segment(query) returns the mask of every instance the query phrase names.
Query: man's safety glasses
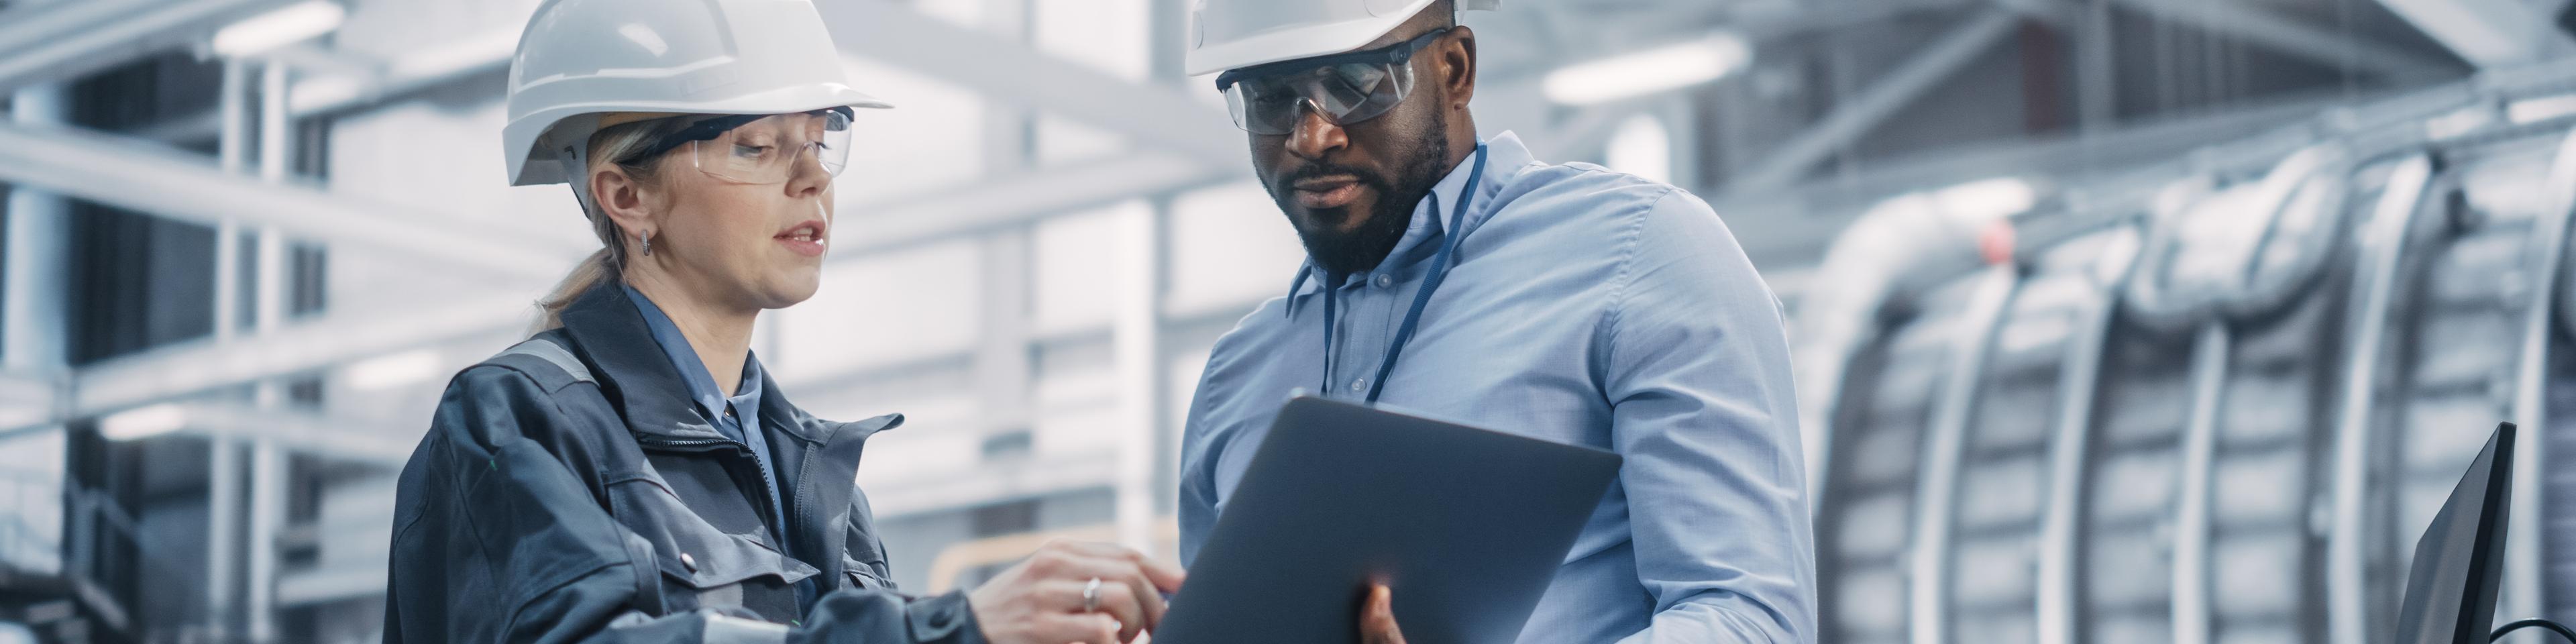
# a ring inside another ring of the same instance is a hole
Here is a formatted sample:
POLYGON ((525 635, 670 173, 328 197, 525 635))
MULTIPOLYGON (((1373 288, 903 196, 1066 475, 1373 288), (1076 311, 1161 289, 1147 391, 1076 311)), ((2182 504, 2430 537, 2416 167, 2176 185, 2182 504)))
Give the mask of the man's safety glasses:
POLYGON ((636 158, 650 158, 686 147, 694 167, 717 179, 744 184, 782 184, 794 176, 798 161, 810 152, 827 175, 836 176, 846 167, 852 110, 844 106, 811 112, 773 115, 734 115, 705 119, 664 137, 636 158))
POLYGON ((1409 62, 1412 56, 1451 29, 1443 27, 1402 43, 1374 49, 1278 62, 1227 71, 1216 78, 1217 89, 1226 95, 1233 120, 1239 128, 1258 135, 1285 135, 1292 131, 1302 117, 1301 106, 1308 106, 1338 125, 1352 125, 1384 114, 1403 101, 1415 84, 1415 75, 1409 62))

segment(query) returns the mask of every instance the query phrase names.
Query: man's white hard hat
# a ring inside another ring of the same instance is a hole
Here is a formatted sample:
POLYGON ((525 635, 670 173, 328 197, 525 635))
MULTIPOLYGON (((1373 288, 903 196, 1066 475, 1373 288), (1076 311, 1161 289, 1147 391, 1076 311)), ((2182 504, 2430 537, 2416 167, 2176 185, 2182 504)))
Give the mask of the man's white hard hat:
POLYGON ((512 186, 572 182, 580 193, 587 143, 603 115, 622 113, 721 114, 787 114, 838 107, 883 108, 891 106, 849 86, 840 54, 809 0, 549 0, 538 7, 520 39, 509 70, 503 147, 512 186))
MULTIPOLYGON (((1436 0, 1202 0, 1194 11, 1186 58, 1187 73, 1198 75, 1268 63, 1352 51, 1382 36, 1432 4, 1436 0)), ((1501 0, 1454 0, 1461 10, 1489 10, 1497 8, 1501 0)))

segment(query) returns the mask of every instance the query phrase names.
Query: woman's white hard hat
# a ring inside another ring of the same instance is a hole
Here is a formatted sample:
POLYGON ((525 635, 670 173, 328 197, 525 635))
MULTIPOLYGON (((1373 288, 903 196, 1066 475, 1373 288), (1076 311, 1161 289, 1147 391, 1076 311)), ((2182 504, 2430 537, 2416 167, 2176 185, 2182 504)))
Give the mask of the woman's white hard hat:
MULTIPOLYGON (((1269 63, 1352 51, 1388 33, 1436 0, 1201 0, 1194 12, 1185 63, 1189 74, 1199 75, 1269 63)), ((1501 0, 1454 0, 1460 10, 1489 10, 1497 8, 1501 0)))
POLYGON ((512 186, 571 182, 579 193, 585 186, 569 179, 585 175, 587 143, 604 115, 627 113, 713 114, 788 114, 838 107, 883 108, 891 106, 849 86, 841 56, 809 0, 548 0, 538 7, 520 39, 509 70, 503 147, 512 186))

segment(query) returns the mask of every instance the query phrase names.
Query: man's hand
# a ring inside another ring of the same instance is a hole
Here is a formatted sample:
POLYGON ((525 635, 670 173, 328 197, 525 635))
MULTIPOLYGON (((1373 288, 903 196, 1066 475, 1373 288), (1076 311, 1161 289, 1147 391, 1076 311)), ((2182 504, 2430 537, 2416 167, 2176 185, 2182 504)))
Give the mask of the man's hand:
POLYGON ((1055 540, 1043 545, 1029 558, 1009 568, 972 592, 967 599, 986 638, 997 644, 1114 644, 1133 640, 1139 632, 1152 630, 1159 622, 1165 608, 1161 593, 1177 590, 1185 575, 1179 568, 1147 558, 1137 551, 1116 545, 1055 540), (1086 610, 1086 589, 1097 581, 1094 610, 1086 610))
POLYGON ((1391 605, 1391 589, 1383 584, 1377 584, 1372 587, 1362 611, 1359 624, 1362 644, 1406 644, 1394 616, 1391 605))

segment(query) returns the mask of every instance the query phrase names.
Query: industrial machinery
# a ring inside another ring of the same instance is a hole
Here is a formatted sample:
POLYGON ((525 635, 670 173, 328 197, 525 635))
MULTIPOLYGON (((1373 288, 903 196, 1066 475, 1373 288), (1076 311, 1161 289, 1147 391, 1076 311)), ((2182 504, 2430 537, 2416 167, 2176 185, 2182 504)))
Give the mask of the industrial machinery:
POLYGON ((2504 617, 2576 615, 2576 469, 2543 464, 2576 456, 2576 385, 2566 238, 2576 198, 2576 75, 2538 71, 2486 75, 2455 87, 2346 110, 2106 182, 2041 189, 2034 206, 2017 212, 1975 212, 1920 194, 1883 203, 1842 236, 1813 279, 1847 288, 1811 291, 1800 312, 1798 355, 1817 497, 1823 641, 1848 644, 1980 642, 2387 643, 2411 545, 2498 420, 2529 427, 2516 468, 2515 513, 2500 609, 2504 617), (1927 239, 1952 239, 1948 247, 1882 253, 1927 239))

